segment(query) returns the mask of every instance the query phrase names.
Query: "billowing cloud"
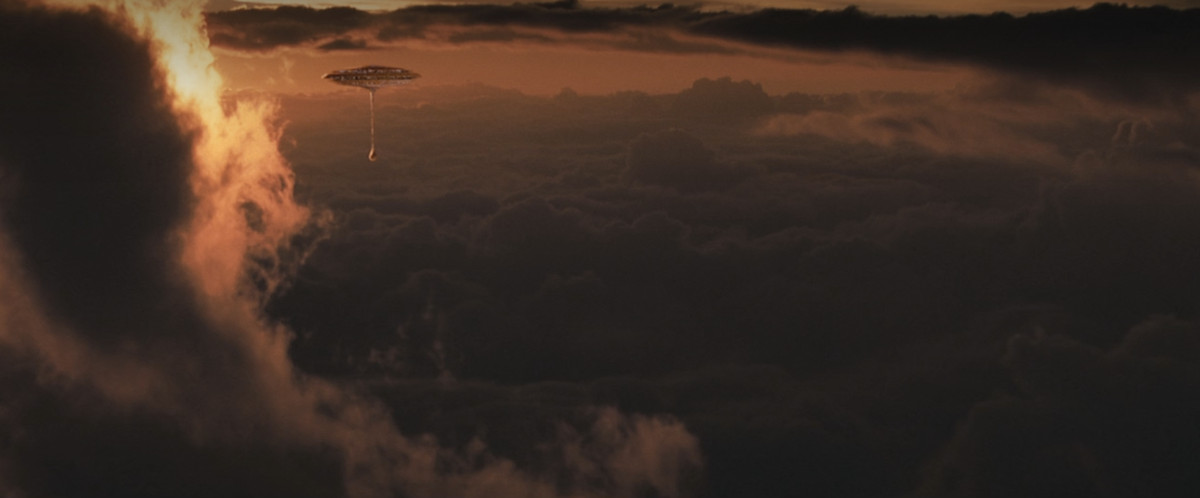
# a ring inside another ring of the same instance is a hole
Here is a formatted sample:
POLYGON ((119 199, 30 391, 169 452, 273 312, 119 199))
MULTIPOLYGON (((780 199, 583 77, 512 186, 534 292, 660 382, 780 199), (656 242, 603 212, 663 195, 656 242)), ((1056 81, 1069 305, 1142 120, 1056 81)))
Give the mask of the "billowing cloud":
MULTIPOLYGON (((365 123, 337 117, 352 96, 330 95, 286 98, 300 171, 302 191, 337 213, 336 231, 313 255, 293 288, 273 301, 271 311, 299 331, 292 355, 304 367, 394 380, 371 385, 394 405, 418 406, 405 426, 460 438, 485 417, 506 434, 541 433, 533 421, 599 402, 628 412, 677 416, 704 448, 705 491, 720 496, 777 495, 879 496, 942 489, 929 470, 955 458, 956 428, 1014 382, 1004 360, 1008 338, 1041 330, 1106 351, 1131 328, 1157 314, 1195 316, 1195 233, 1196 151, 1191 110, 1110 104, 1084 92, 1031 81, 986 80, 935 94, 892 93, 767 95, 752 82, 709 78, 673 94, 559 95, 545 99, 485 88, 418 88, 395 96, 377 117, 395 132, 390 146, 405 150, 372 166, 352 160, 344 139, 365 132, 365 123), (782 128, 817 115, 842 127, 782 128), (736 105, 752 110, 732 119, 714 119, 736 105)), ((518 462, 535 461, 507 436, 488 431, 488 447, 518 462)))
POLYGON ((1200 414, 1200 405, 1180 394, 1197 389, 1197 324, 1172 317, 1154 316, 1133 328, 1108 351, 1057 335, 1016 335, 1009 343, 1005 361, 1015 385, 1014 391, 979 403, 972 410, 933 473, 929 491, 940 496, 992 496, 999 495, 1054 496, 1072 495, 1109 496, 1140 493, 1161 496, 1186 496, 1198 483, 1189 468, 1196 461, 1197 433, 1189 421, 1200 414))
MULTIPOLYGON (((681 494, 681 483, 697 481, 703 462, 696 439, 671 416, 629 415, 594 405, 575 407, 578 414, 598 414, 578 423, 574 437, 544 442, 578 457, 563 466, 520 467, 479 443, 462 447, 444 446, 432 435, 401 435, 390 407, 359 390, 296 370, 286 353, 291 332, 265 315, 261 305, 281 287, 325 232, 323 217, 296 204, 292 197, 293 175, 278 151, 270 104, 246 100, 221 103, 219 77, 204 68, 212 61, 189 18, 199 6, 131 5, 119 13, 5 4, 0 10, 3 93, 19 96, 0 118, 0 176, 5 180, 0 209, 0 343, 0 421, 5 433, 0 465, 5 493, 36 496, 73 496, 98 493, 126 496, 391 496, 397 493, 444 496, 630 496, 647 491, 667 496, 681 494)), ((550 429, 566 422, 560 417, 543 421, 550 429)))

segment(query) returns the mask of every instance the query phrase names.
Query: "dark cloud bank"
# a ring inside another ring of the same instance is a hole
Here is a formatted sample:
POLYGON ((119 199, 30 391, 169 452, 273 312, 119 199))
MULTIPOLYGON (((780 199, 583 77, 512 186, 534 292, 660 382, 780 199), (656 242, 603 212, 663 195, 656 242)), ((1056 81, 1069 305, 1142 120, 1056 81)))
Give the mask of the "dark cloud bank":
POLYGON ((1168 96, 1195 90, 1199 72, 1194 49, 1200 42, 1200 9, 1175 10, 1170 8, 1099 4, 1087 9, 1070 9, 1015 16, 1005 13, 949 17, 887 16, 869 14, 852 7, 838 11, 768 9, 746 12, 718 12, 668 4, 655 7, 617 8, 585 8, 571 1, 547 4, 414 6, 383 13, 370 13, 349 8, 285 7, 217 12, 208 14, 210 35, 215 46, 242 51, 266 51, 284 47, 316 47, 322 50, 348 50, 424 40, 443 43, 502 42, 601 43, 609 48, 663 52, 755 54, 750 48, 722 42, 828 51, 863 51, 935 61, 962 63, 1032 75, 1131 99, 1168 96), (593 35, 611 35, 602 43, 593 35), (543 36, 537 32, 553 32, 561 36, 543 36))
MULTIPOLYGON (((379 93, 380 162, 366 163, 366 102, 359 93, 284 99, 284 151, 294 163, 302 200, 333 212, 335 225, 285 291, 271 298, 266 312, 296 332, 289 353, 299 369, 384 402, 401 433, 434 436, 442 446, 436 472, 491 470, 484 496, 523 496, 511 483, 511 468, 554 478, 561 488, 621 496, 759 497, 764 496, 1192 496, 1200 486, 1195 469, 1200 462, 1200 316, 1200 183, 1196 100, 1171 108, 1112 106, 1087 95, 1029 82, 987 81, 944 94, 766 95, 755 83, 708 78, 677 94, 532 97, 482 86, 379 93)), ((164 375, 186 416, 117 402, 89 384, 59 380, 11 337, 28 337, 9 316, 0 316, 0 491, 20 496, 342 496, 344 448, 275 438, 260 414, 262 394, 244 381, 257 365, 211 328, 170 263, 172 237, 194 201, 186 184, 191 136, 171 116, 145 48, 98 13, 65 15, 4 7, 0 9, 1 86, 7 96, 0 118, 0 206, 6 247, 21 254, 23 275, 4 275, 0 292, 26 279, 52 314, 95 350, 137 358, 164 375)))
POLYGON ((1196 109, 1116 108, 1076 91, 1009 80, 983 81, 946 94, 766 95, 757 84, 726 79, 701 80, 679 94, 580 96, 569 90, 549 99, 484 87, 416 89, 380 95, 377 127, 390 137, 375 165, 359 159, 366 140, 365 103, 358 94, 284 100, 302 196, 337 213, 337 229, 270 310, 298 331, 292 354, 305 369, 361 379, 402 411, 402 425, 465 440, 483 427, 496 448, 510 448, 540 425, 533 420, 595 402, 636 413, 672 413, 699 437, 707 464, 702 496, 1186 496, 1195 490, 1200 437, 1190 422, 1200 411, 1196 396, 1200 251, 1196 109))

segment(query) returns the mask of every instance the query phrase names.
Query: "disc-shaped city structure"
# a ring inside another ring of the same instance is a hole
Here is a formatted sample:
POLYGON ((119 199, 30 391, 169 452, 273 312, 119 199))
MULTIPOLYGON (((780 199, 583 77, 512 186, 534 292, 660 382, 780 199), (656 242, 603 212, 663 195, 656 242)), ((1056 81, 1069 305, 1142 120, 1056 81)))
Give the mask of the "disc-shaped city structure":
POLYGON ((323 78, 338 84, 360 87, 368 90, 370 94, 371 147, 368 155, 369 161, 375 161, 377 157, 375 147, 374 104, 375 92, 380 88, 403 85, 421 76, 415 72, 402 68, 372 65, 357 68, 334 71, 324 75, 323 78))

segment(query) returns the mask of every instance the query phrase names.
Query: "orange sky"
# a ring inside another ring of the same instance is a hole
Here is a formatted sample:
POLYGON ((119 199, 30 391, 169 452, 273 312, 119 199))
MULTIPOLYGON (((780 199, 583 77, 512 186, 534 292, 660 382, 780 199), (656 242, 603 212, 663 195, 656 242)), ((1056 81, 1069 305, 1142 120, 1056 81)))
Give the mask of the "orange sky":
MULTIPOLYGON (((690 86, 695 79, 724 77, 761 83, 770 95, 792 92, 833 93, 873 90, 894 91, 932 91, 948 89, 958 85, 973 72, 964 66, 917 63, 910 60, 851 54, 811 54, 792 50, 734 46, 742 55, 646 53, 598 47, 587 48, 562 44, 422 44, 416 43, 367 51, 321 52, 311 49, 287 49, 263 55, 249 55, 217 50, 217 66, 232 89, 256 89, 284 93, 309 93, 342 90, 319 79, 327 71, 371 64, 405 67, 423 75, 417 85, 434 85, 478 83, 540 95, 552 95, 567 87, 583 94, 602 94, 630 90, 658 93, 675 92, 690 86)), ((957 2, 934 0, 881 0, 854 3, 865 10, 883 12, 988 12, 997 10, 1030 11, 1035 4, 1043 10, 1091 4, 1077 1, 980 0, 957 2)), ((738 0, 712 4, 733 7, 785 5, 796 8, 842 8, 848 3, 822 0, 787 2, 775 0, 738 0)), ((375 0, 333 2, 366 9, 377 6, 375 0)), ((584 0, 583 6, 620 6, 631 2, 584 0)), ((323 6, 331 3, 295 0, 286 3, 323 6)), ((429 2, 390 2, 393 7, 429 2)))
MULTIPOLYGON (((615 0, 580 0, 582 6, 626 6, 653 5, 661 3, 674 3, 682 5, 700 3, 718 8, 785 8, 840 9, 852 4, 870 12, 894 14, 945 14, 1007 12, 1019 13, 1075 7, 1086 8, 1097 2, 1086 0, 835 0, 724 0, 667 2, 663 1, 615 0)), ((511 4, 517 1, 452 0, 355 0, 209 0, 209 10, 221 10, 241 4, 302 5, 318 7, 335 6, 352 6, 365 10, 388 10, 413 5, 440 3, 482 3, 511 4)), ((1147 5, 1162 4, 1187 7, 1189 0, 1127 0, 1119 3, 1134 5, 1147 5)))
POLYGON ((970 73, 964 68, 945 65, 915 64, 910 61, 846 55, 820 55, 786 52, 792 59, 738 55, 682 55, 530 45, 508 46, 479 44, 454 47, 399 47, 368 51, 322 54, 306 49, 285 50, 263 56, 248 56, 217 50, 217 66, 231 89, 254 89, 284 93, 314 93, 343 90, 320 79, 329 70, 376 64, 409 68, 423 75, 418 85, 449 85, 473 83, 516 89, 529 94, 552 95, 568 87, 582 94, 602 94, 631 90, 658 93, 675 92, 690 86, 695 79, 724 77, 761 83, 769 94, 781 94, 791 92, 834 93, 870 90, 909 91, 939 90, 953 87, 970 73))
MULTIPOLYGON (((322 52, 309 48, 288 48, 265 54, 250 54, 216 50, 216 66, 231 90, 253 89, 281 93, 316 93, 341 90, 319 78, 328 71, 371 64, 405 67, 423 75, 417 84, 430 86, 478 83, 540 95, 552 95, 567 87, 583 94, 602 94, 630 90, 654 93, 675 92, 690 86, 695 79, 727 77, 761 83, 769 94, 782 94, 790 92, 833 93, 872 90, 895 91, 937 91, 955 87, 969 77, 973 70, 962 66, 926 63, 879 56, 813 53, 758 47, 737 47, 740 55, 653 53, 604 48, 602 43, 588 47, 554 43, 544 44, 480 43, 459 45, 414 43, 365 51, 322 52)), ((1090 5, 1089 1, 1055 0, 1033 2, 1029 0, 871 0, 853 3, 866 11, 889 13, 938 13, 989 12, 999 10, 1019 12, 1090 5)), ((851 2, 828 0, 726 0, 707 3, 717 8, 741 8, 785 6, 795 8, 842 8, 851 2)), ((315 6, 346 5, 367 9, 385 6, 394 8, 426 2, 363 0, 336 1, 292 0, 263 1, 272 4, 295 4, 315 6)), ((603 7, 647 3, 615 0, 583 0, 581 5, 603 7)), ((213 10, 247 4, 230 0, 208 0, 207 8, 213 10)), ((50 0, 56 3, 81 4, 87 0, 50 0)), ((1186 5, 1187 0, 1167 0, 1168 4, 1186 5)), ((1134 4, 1154 3, 1135 0, 1134 4)))

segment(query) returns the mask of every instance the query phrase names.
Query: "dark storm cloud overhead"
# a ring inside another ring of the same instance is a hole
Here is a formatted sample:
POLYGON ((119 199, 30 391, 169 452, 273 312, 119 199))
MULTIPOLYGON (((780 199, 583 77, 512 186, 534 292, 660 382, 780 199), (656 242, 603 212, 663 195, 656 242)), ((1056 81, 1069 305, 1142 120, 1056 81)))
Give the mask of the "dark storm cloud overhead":
POLYGON ((293 46, 334 33, 343 33, 358 29, 370 29, 380 41, 388 41, 421 38, 429 28, 437 26, 477 26, 481 27, 512 26, 536 27, 579 33, 607 32, 631 25, 655 25, 672 24, 664 20, 697 15, 693 9, 675 7, 619 9, 593 9, 559 8, 544 4, 487 5, 464 4, 460 5, 418 5, 389 12, 373 14, 346 7, 323 9, 284 6, 273 9, 241 9, 207 14, 214 44, 243 49, 269 50, 281 46, 293 46))
POLYGON ((318 10, 305 7, 290 7, 284 6, 272 10, 260 9, 242 9, 208 14, 209 36, 213 45, 243 50, 261 50, 281 46, 292 46, 312 43, 329 38, 337 38, 344 34, 369 25, 373 15, 347 7, 341 7, 318 10), (253 26, 252 30, 227 28, 241 28, 253 26))
POLYGON ((338 38, 322 44, 317 47, 319 50, 326 51, 359 50, 364 50, 370 48, 365 40, 349 38, 338 38))
POLYGON ((382 43, 401 43, 411 40, 460 42, 475 41, 537 41, 538 36, 513 29, 551 30, 568 37, 554 37, 553 42, 598 43, 592 35, 612 34, 616 39, 609 46, 626 49, 669 52, 731 51, 736 49, 695 40, 695 36, 766 46, 835 51, 854 50, 906 56, 935 61, 960 62, 1045 77, 1060 82, 1089 87, 1128 98, 1152 100, 1158 92, 1194 92, 1200 71, 1195 54, 1200 44, 1200 9, 1174 10, 1164 7, 1135 7, 1100 4, 1084 10, 1070 9, 1016 16, 1003 13, 949 17, 897 17, 874 15, 851 8, 840 11, 769 9, 750 12, 714 12, 670 5, 615 9, 550 6, 543 4, 414 6, 387 13, 372 14, 345 8, 319 10, 303 7, 227 11, 207 14, 213 45, 237 50, 262 51, 283 47, 316 45, 351 33, 382 43), (685 41, 671 35, 671 31, 694 37, 685 41), (438 34, 441 29, 461 30, 448 35, 438 34))
POLYGON ((967 63, 1047 77, 1053 80, 1115 92, 1126 98, 1143 98, 1145 92, 1196 90, 1195 49, 1200 46, 1200 9, 1177 11, 1161 7, 1146 8, 1099 4, 1085 10, 1072 9, 1035 13, 1017 17, 1003 13, 952 17, 879 17, 850 8, 840 12, 766 10, 748 14, 717 17, 697 24, 692 31, 748 42, 833 50, 861 50, 911 56, 925 59, 967 63))

